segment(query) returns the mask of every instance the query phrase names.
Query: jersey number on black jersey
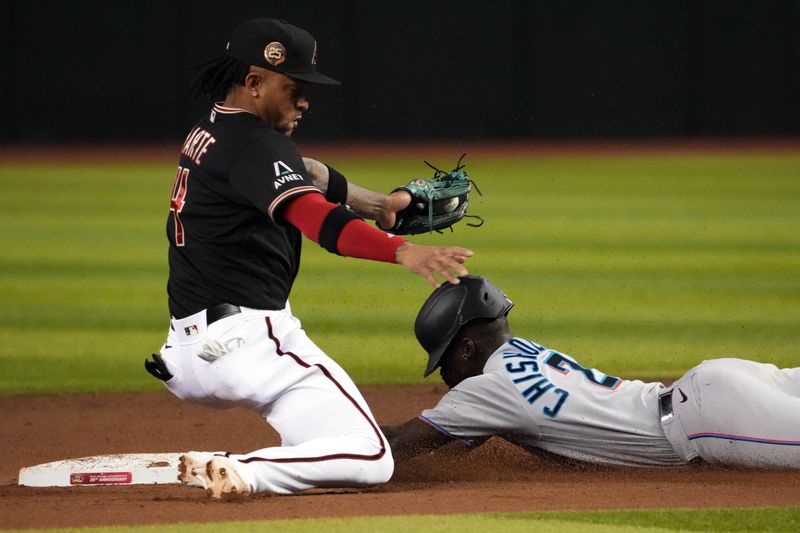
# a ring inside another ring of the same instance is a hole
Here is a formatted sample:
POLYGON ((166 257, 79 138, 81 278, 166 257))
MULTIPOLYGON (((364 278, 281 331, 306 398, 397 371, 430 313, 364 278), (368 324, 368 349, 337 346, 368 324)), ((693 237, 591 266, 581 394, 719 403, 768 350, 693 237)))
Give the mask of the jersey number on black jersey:
POLYGON ((174 215, 175 245, 180 247, 184 246, 185 242, 184 228, 180 218, 180 213, 184 207, 189 175, 189 169, 179 166, 177 170, 172 192, 170 204, 170 210, 174 215))

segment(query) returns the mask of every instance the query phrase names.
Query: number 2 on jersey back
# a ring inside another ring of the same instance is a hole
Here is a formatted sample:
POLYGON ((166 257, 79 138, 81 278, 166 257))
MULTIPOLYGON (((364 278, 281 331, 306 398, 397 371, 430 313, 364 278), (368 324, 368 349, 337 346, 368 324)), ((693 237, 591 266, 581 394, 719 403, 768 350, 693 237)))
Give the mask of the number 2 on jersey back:
POLYGON ((183 224, 180 218, 180 213, 184 206, 188 183, 189 169, 179 166, 176 175, 173 186, 170 204, 170 210, 174 216, 174 222, 175 242, 176 246, 184 246, 185 242, 185 237, 183 224))
POLYGON ((598 386, 614 390, 623 382, 620 378, 609 375, 606 375, 602 380, 598 380, 592 370, 584 367, 575 361, 566 357, 562 354, 554 351, 545 361, 546 365, 563 374, 566 374, 573 370, 580 372, 592 383, 598 386))

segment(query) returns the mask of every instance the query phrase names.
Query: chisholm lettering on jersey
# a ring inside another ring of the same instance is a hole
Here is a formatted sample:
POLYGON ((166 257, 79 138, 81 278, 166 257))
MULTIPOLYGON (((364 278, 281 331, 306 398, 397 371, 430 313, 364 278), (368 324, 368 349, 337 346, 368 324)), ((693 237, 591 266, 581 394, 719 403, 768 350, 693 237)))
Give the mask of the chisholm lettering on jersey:
POLYGON ((215 138, 207 131, 199 127, 195 127, 188 135, 182 149, 182 154, 193 160, 195 164, 200 165, 202 156, 206 153, 210 145, 216 142, 215 138))

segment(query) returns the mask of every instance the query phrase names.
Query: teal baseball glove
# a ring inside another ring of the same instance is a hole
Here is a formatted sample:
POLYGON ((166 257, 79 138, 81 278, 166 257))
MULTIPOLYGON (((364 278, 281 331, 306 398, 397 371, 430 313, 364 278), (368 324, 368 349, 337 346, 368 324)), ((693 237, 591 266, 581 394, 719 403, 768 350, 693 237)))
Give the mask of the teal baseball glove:
POLYGON ((468 225, 475 227, 482 225, 483 221, 479 216, 466 214, 469 201, 469 196, 473 186, 479 195, 480 191, 463 168, 462 162, 464 155, 462 155, 454 169, 449 172, 441 171, 426 161, 424 162, 435 171, 431 178, 416 178, 405 185, 394 189, 392 192, 403 190, 408 192, 412 198, 408 207, 397 213, 394 226, 385 230, 398 235, 410 235, 435 231, 439 232, 443 229, 450 227, 465 217, 478 219, 478 223, 468 225))

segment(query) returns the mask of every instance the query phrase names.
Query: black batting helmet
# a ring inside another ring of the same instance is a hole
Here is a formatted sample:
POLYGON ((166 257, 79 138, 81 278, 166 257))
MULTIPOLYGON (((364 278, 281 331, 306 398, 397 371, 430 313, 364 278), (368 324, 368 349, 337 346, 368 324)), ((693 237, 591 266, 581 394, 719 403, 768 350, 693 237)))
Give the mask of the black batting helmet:
POLYGON ((428 353, 429 357, 428 363, 424 376, 430 375, 440 364, 441 357, 462 327, 471 321, 477 319, 495 319, 507 315, 513 305, 512 301, 492 283, 482 276, 461 276, 459 285, 444 283, 431 294, 421 308, 416 319, 414 329, 418 341, 428 353))

